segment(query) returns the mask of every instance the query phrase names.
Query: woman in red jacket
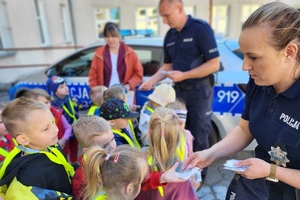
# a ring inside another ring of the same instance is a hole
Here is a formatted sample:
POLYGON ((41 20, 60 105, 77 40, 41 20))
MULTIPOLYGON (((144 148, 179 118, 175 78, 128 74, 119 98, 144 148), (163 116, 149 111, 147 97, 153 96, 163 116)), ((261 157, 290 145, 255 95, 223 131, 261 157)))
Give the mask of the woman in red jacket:
POLYGON ((116 24, 111 22, 107 22, 105 26, 103 35, 106 42, 104 46, 97 48, 92 62, 91 69, 89 73, 89 82, 90 88, 92 88, 99 85, 103 85, 107 87, 117 84, 121 84, 125 86, 128 90, 134 90, 137 85, 142 82, 143 74, 143 69, 141 64, 136 54, 132 48, 128 46, 123 42, 121 40, 120 30, 116 24))

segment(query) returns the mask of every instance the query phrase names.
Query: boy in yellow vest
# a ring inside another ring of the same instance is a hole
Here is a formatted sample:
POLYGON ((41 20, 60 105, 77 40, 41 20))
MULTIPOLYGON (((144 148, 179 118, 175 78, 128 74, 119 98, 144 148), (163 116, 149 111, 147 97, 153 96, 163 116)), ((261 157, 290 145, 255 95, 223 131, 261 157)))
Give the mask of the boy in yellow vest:
POLYGON ((118 98, 110 98, 105 101, 100 108, 101 112, 101 116, 109 122, 112 128, 113 134, 114 132, 114 137, 117 145, 128 144, 133 147, 139 147, 139 144, 135 136, 136 135, 131 135, 126 129, 126 128, 128 124, 128 119, 133 119, 138 117, 140 113, 130 111, 126 103, 122 100, 118 98))
POLYGON ((92 88, 91 87, 90 94, 90 98, 93 104, 89 109, 87 113, 87 115, 95 115, 100 116, 100 107, 102 104, 104 100, 104 93, 108 88, 104 86, 96 86, 92 88))
POLYGON ((68 163, 63 155, 57 148, 52 145, 57 145, 58 139, 58 129, 56 125, 52 114, 46 105, 35 100, 24 98, 22 97, 8 103, 2 112, 2 120, 8 132, 15 138, 19 145, 12 150, 7 156, 0 171, 0 193, 2 197, 7 200, 12 199, 16 200, 21 199, 48 199, 51 197, 54 199, 63 199, 65 198, 72 199, 71 192, 71 179, 74 173, 73 167, 68 163))

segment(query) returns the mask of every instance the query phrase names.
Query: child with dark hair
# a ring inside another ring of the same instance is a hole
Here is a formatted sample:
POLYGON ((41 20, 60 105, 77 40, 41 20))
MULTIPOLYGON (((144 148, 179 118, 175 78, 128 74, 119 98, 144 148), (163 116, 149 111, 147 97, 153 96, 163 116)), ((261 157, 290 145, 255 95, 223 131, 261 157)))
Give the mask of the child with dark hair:
POLYGON ((140 113, 130 111, 127 105, 124 101, 119 98, 108 98, 102 105, 100 109, 101 109, 101 117, 102 117, 108 121, 111 125, 117 145, 126 144, 128 144, 133 147, 139 147, 139 144, 135 136, 136 135, 132 135, 125 129, 127 128, 129 119, 134 119, 138 117, 140 113))
MULTIPOLYGON (((128 101, 128 100, 126 92, 126 88, 125 88, 122 86, 118 85, 114 85, 109 88, 104 92, 104 97, 103 95, 104 101, 111 98, 118 98, 124 101, 129 108, 128 101)), ((130 118, 132 119, 128 119, 128 124, 126 128, 126 130, 133 139, 137 141, 137 137, 135 131, 136 126, 137 128, 138 122, 136 118, 134 119, 130 118)), ((139 141, 136 144, 137 147, 140 147, 139 141)))

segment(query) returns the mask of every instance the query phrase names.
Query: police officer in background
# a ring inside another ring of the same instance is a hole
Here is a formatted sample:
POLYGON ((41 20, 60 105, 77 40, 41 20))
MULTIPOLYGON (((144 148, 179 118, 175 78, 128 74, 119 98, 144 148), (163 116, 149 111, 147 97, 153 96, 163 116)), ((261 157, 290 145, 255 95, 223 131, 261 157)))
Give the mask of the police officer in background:
MULTIPOLYGON (((159 11, 164 23, 168 24, 170 28, 165 37, 164 44, 164 64, 156 74, 147 81, 142 83, 139 89, 150 90, 154 84, 167 77, 171 79, 175 84, 176 96, 185 102, 188 112, 186 127, 192 133, 195 138, 194 143, 194 152, 208 148, 208 136, 212 129, 211 118, 212 112, 213 89, 210 83, 210 76, 215 72, 219 70, 220 65, 219 54, 213 32, 210 26, 205 22, 201 20, 193 18, 185 13, 182 0, 160 0, 159 5, 159 11)), ((205 169, 203 174, 205 176, 205 169)))

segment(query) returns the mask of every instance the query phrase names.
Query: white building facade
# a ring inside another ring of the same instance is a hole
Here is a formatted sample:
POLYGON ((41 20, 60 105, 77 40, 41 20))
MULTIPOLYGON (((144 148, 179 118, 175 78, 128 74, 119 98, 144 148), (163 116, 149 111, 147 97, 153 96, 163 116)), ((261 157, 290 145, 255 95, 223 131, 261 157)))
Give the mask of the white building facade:
MULTIPOLYGON (((0 0, 0 82, 9 82, 14 81, 16 77, 31 71, 43 69, 51 63, 58 59, 75 50, 78 46, 84 46, 96 41, 103 30, 104 24, 108 21, 112 21, 117 23, 121 29, 150 29, 154 31, 155 35, 164 35, 169 27, 163 24, 157 8, 159 0, 52 0, 0 0), (9 72, 13 71, 12 76, 1 77, 6 71, 9 72)), ((216 34, 226 37, 233 38, 238 38, 242 23, 252 12, 260 6, 271 1, 267 0, 183 0, 186 12, 197 18, 203 19, 209 22, 211 11, 211 25, 216 34), (210 3, 213 4, 210 10, 210 3)), ((300 9, 300 0, 285 0, 284 2, 300 9)))

